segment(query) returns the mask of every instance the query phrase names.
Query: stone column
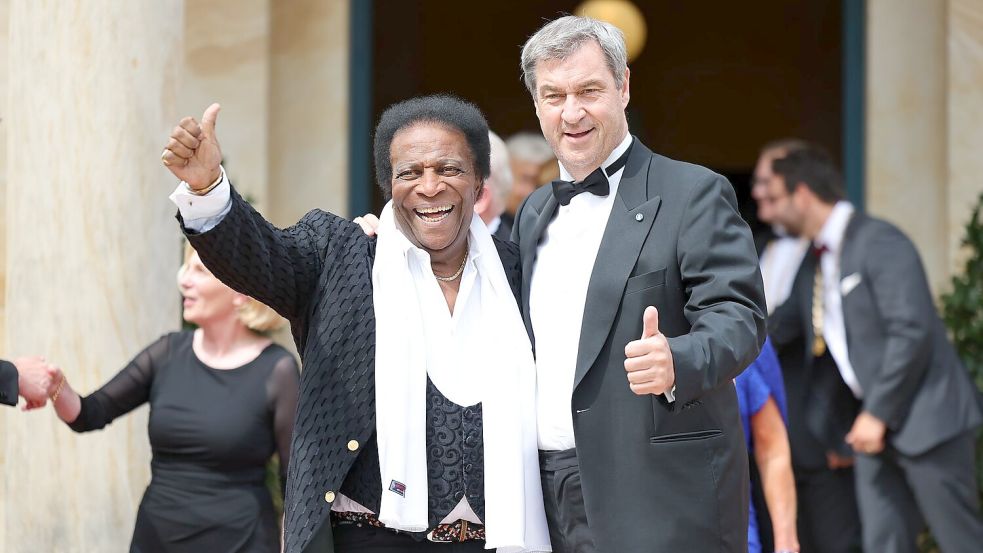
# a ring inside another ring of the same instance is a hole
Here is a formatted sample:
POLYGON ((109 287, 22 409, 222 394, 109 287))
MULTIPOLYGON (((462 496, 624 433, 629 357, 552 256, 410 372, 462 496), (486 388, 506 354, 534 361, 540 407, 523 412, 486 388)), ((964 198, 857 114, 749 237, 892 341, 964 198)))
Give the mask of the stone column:
MULTIPOLYGON (((7 99, 8 84, 7 55, 0 55, 0 196, 3 200, 0 210, 0 357, 4 357, 7 350, 5 342, 6 305, 4 294, 6 287, 6 184, 7 172, 6 155, 9 106, 7 99)), ((0 0, 0 52, 7 52, 9 47, 9 0, 0 0)), ((2 498, 7 498, 5 479, 0 472, 0 544, 7 543, 5 523, 8 502, 2 498)), ((2 415, 0 413, 0 470, 5 469, 5 450, 3 436, 4 429, 2 415)))
POLYGON ((348 201, 348 112, 349 0, 291 0, 271 3, 271 56, 269 130, 269 207, 267 214, 271 221, 281 226, 293 224, 310 209, 317 207, 346 216, 348 201))
MULTIPOLYGON (((159 154, 176 119, 178 82, 183 66, 183 0, 91 0, 83 2, 52 0, 9 0, 9 101, 3 117, 8 141, 6 204, 6 293, 7 319, 5 356, 41 352, 62 366, 73 385, 82 393, 91 392, 108 380, 148 343, 179 325, 179 302, 174 275, 180 260, 179 235, 167 195, 175 183, 159 162, 159 154)), ((0 496, 6 507, 0 520, 0 547, 10 553, 34 551, 83 552, 125 550, 131 536, 136 507, 149 480, 147 409, 142 407, 101 432, 77 436, 48 409, 28 414, 0 409, 0 496)))
POLYGON ((213 102, 219 102, 223 109, 218 118, 217 131, 221 144, 227 172, 238 191, 262 212, 266 212, 267 203, 270 29, 270 0, 210 0, 206 2, 189 2, 185 8, 185 70, 179 101, 182 116, 191 115, 199 119, 205 108, 213 102))
POLYGON ((983 4, 977 0, 949 0, 948 21, 949 28, 948 43, 948 147, 949 151, 948 162, 949 181, 948 198, 948 221, 945 230, 948 235, 948 268, 953 271, 961 271, 965 257, 959 246, 964 234, 964 227, 983 189, 983 4))
POLYGON ((948 176, 947 141, 947 31, 946 2, 942 0, 867 0, 866 185, 866 204, 871 214, 885 218, 898 225, 915 243, 922 257, 933 291, 937 292, 944 286, 948 276, 949 255, 947 180, 948 176))

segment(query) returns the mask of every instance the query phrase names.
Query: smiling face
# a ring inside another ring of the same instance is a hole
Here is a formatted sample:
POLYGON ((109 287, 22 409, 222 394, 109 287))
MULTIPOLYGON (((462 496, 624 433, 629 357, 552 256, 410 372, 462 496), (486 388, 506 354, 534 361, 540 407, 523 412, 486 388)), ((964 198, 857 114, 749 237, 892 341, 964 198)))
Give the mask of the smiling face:
POLYGON ((544 136, 563 165, 577 181, 585 178, 603 162, 626 136, 628 127, 624 111, 629 101, 629 74, 626 68, 622 86, 617 86, 613 75, 606 63, 604 54, 596 41, 588 41, 566 59, 542 60, 536 64, 536 111, 544 136))
POLYGON ((245 302, 246 297, 236 292, 217 279, 204 265, 196 252, 188 257, 178 273, 178 283, 183 298, 183 316, 186 321, 202 326, 214 321, 223 320, 229 317, 237 318, 237 308, 245 302))
POLYGON ((402 231, 411 242, 431 254, 444 259, 459 258, 464 251, 475 204, 483 183, 477 176, 473 156, 465 135, 459 131, 440 124, 420 122, 396 132, 390 147, 392 173, 392 197, 395 216, 402 231))

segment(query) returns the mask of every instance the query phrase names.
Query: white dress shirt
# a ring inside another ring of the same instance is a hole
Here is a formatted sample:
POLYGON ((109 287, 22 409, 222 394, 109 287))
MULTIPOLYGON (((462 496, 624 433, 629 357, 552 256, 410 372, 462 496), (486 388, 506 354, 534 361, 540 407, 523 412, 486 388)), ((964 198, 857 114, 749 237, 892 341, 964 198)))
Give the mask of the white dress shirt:
MULTIPOLYGON (((601 240, 608 221, 624 169, 608 177, 610 192, 605 198, 586 192, 573 197, 567 206, 559 206, 555 218, 545 229, 531 277, 530 300, 530 314, 535 340, 537 375, 537 425, 540 450, 565 450, 575 447, 571 404, 580 337, 588 286, 601 240)), ((631 146, 632 136, 628 134, 600 166, 605 167, 619 158, 631 146)), ((563 180, 574 180, 561 163, 560 174, 563 180)))
POLYGON ((855 210, 849 202, 839 201, 834 208, 814 241, 817 246, 827 248, 820 258, 823 281, 823 337, 830 352, 844 381, 858 399, 863 397, 863 392, 849 358, 842 305, 842 298, 840 288, 840 259, 845 231, 855 210))
POLYGON ((169 197, 178 208, 184 222, 185 227, 196 232, 206 232, 216 226, 231 209, 231 186, 226 176, 224 168, 220 167, 221 173, 219 178, 220 183, 207 194, 201 196, 191 193, 186 182, 181 181, 169 197))
POLYGON ((810 242, 804 238, 792 237, 776 230, 778 237, 767 244, 761 253, 759 265, 762 276, 768 312, 770 314, 788 298, 796 275, 804 257, 810 246, 810 242))

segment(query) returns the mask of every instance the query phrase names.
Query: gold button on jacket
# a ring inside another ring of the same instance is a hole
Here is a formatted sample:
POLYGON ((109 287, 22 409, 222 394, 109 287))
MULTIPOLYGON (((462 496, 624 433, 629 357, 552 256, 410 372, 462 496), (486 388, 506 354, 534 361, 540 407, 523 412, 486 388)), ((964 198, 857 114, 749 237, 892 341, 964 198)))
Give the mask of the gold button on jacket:
POLYGON ((359 448, 359 444, 358 441, 354 440, 350 440, 347 445, 348 449, 353 452, 357 450, 359 448))
POLYGON ((327 492, 326 492, 324 497, 326 502, 330 503, 334 501, 335 499, 335 494, 333 491, 329 491, 327 492))

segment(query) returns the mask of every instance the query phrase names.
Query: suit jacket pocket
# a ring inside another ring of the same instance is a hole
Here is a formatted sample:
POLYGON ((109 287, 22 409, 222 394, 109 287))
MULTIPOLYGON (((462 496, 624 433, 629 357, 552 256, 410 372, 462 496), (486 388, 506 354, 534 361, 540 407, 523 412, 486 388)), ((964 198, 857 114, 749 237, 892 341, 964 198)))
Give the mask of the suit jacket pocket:
POLYGON ((715 437, 722 434, 722 430, 710 429, 691 432, 671 434, 659 436, 650 437, 650 443, 655 444, 681 442, 703 440, 715 437))
POLYGON ((658 286, 665 285, 666 269, 664 268, 632 277, 627 280, 625 292, 626 295, 646 290, 658 286))

